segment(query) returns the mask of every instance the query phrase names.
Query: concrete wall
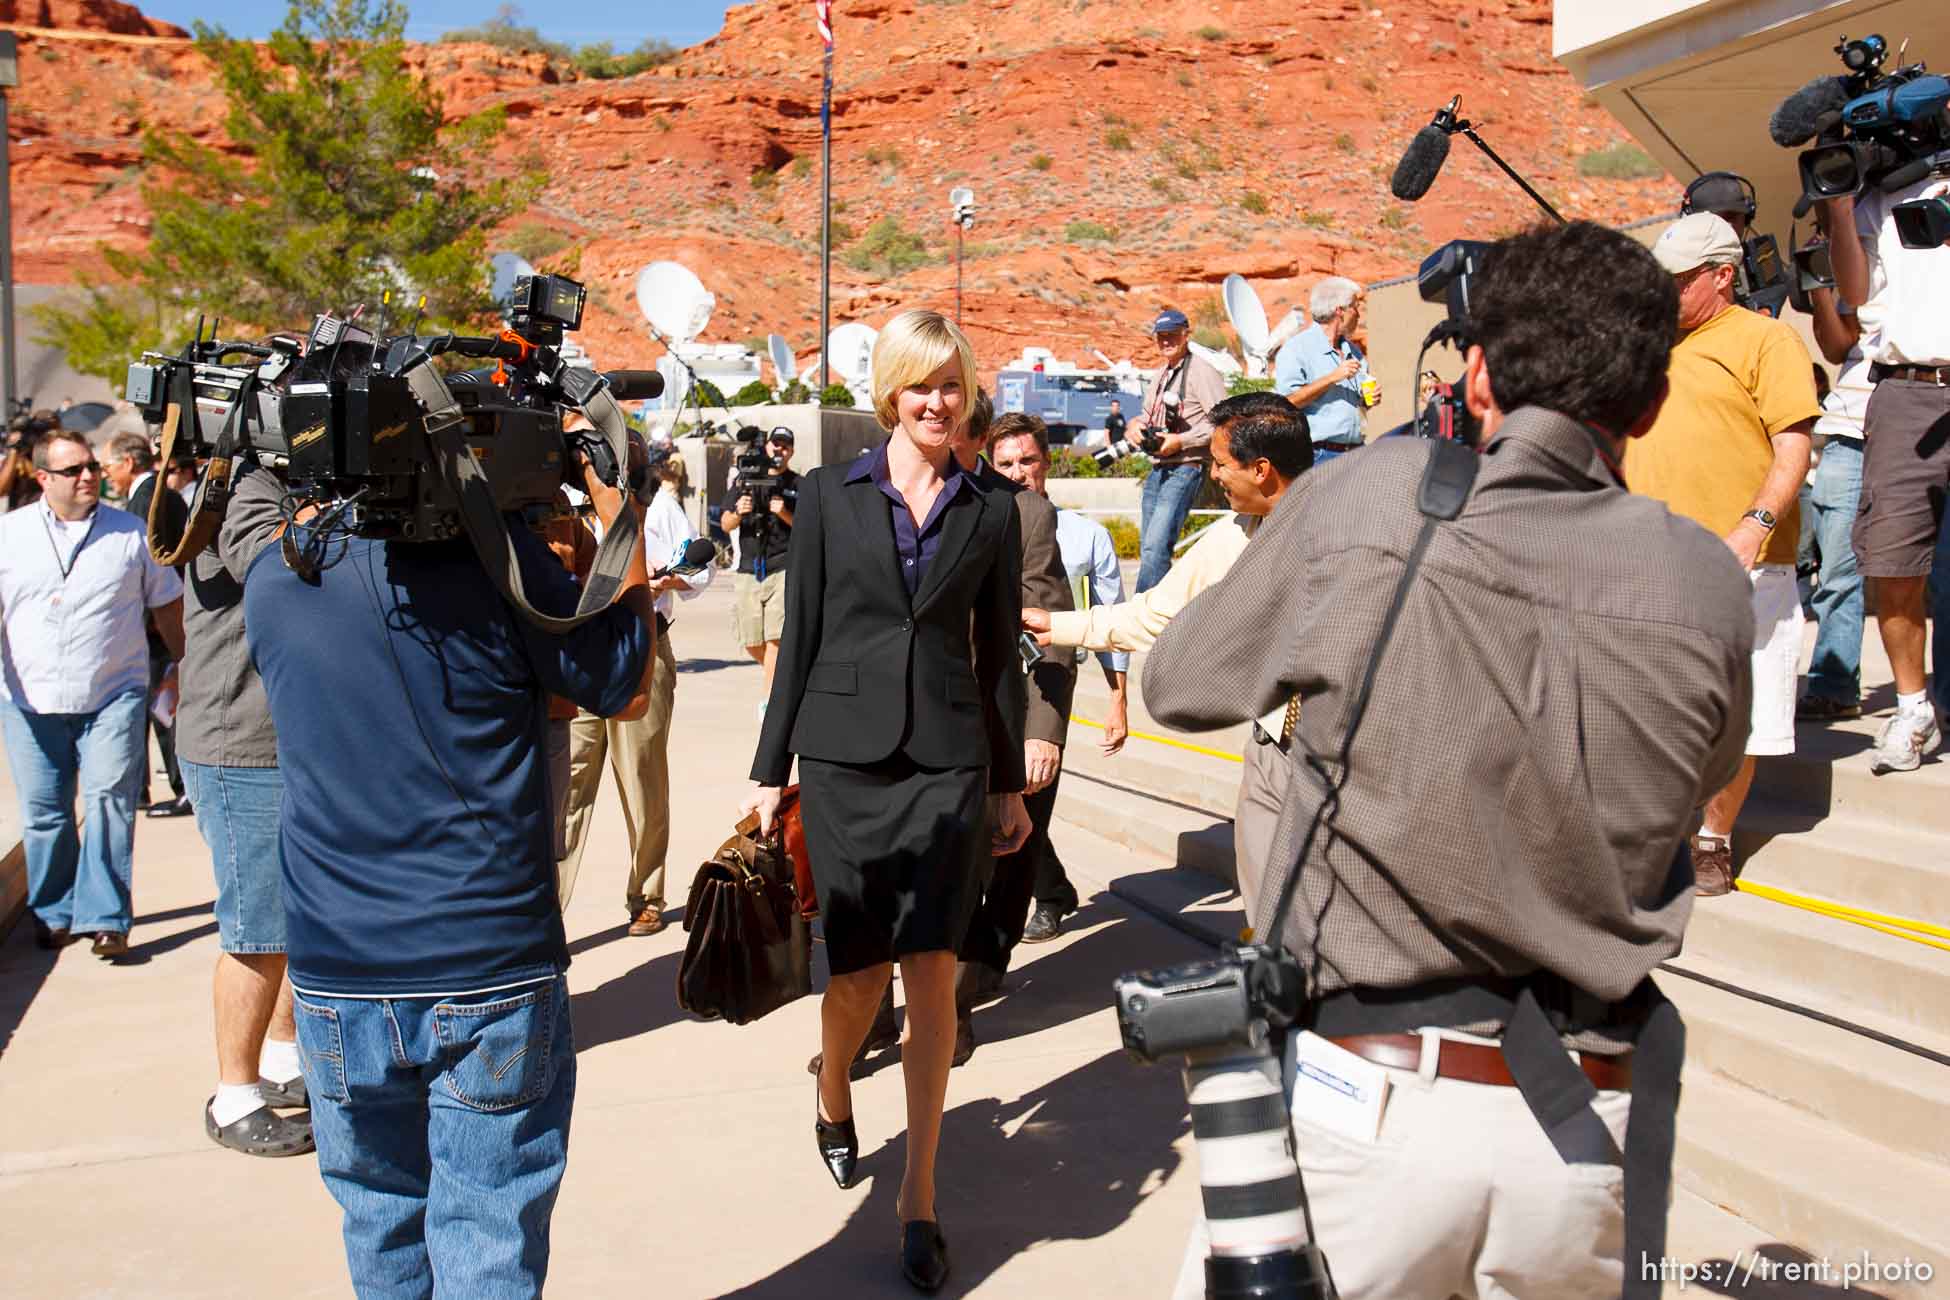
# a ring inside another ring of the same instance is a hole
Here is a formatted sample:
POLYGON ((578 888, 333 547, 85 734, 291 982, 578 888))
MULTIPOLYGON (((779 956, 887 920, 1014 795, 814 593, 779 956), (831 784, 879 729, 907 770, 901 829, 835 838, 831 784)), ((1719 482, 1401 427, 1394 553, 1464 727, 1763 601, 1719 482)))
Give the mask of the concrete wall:
POLYGON ((1100 522, 1113 515, 1121 515, 1135 522, 1139 517, 1141 481, 1127 478, 1052 478, 1047 481, 1047 495, 1058 508, 1092 512, 1090 517, 1100 522))

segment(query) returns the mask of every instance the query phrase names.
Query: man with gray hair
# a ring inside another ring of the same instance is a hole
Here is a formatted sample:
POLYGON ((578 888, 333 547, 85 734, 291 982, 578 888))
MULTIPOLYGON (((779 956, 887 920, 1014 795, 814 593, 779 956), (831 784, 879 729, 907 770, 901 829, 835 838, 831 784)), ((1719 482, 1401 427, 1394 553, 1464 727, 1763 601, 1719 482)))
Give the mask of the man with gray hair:
POLYGON ((1365 357, 1351 337, 1361 324, 1367 294, 1358 283, 1344 277, 1329 276, 1314 284, 1308 306, 1314 323, 1281 346, 1275 360, 1275 389, 1306 415, 1312 434, 1317 461, 1324 461, 1362 446, 1362 421, 1365 409, 1379 401, 1379 385, 1368 370, 1365 357))

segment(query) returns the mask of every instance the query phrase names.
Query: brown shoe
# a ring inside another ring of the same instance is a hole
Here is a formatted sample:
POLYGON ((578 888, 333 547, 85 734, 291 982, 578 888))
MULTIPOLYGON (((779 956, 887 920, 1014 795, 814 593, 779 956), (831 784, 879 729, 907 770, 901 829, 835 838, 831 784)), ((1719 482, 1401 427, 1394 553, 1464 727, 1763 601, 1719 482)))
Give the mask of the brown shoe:
POLYGON ((1696 878, 1695 893, 1701 897, 1716 897, 1725 895, 1732 891, 1734 874, 1730 839, 1726 841, 1708 840, 1700 836, 1693 836, 1689 844, 1696 878))
POLYGON ((653 904, 646 904, 635 915, 627 929, 627 935, 639 937, 653 935, 661 931, 667 924, 662 914, 661 906, 653 904))
POLYGON ((102 931, 96 934, 92 947, 93 955, 104 960, 114 960, 127 955, 129 948, 126 934, 122 932, 102 931))

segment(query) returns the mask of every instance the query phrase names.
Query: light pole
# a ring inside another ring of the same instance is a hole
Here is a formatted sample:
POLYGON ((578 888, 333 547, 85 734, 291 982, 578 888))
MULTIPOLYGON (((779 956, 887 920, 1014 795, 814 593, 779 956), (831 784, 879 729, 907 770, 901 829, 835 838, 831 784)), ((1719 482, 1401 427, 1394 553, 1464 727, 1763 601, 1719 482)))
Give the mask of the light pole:
POLYGON ((18 397, 14 297, 14 279, 11 240, 10 190, 11 186, 7 91, 19 84, 16 36, 11 32, 0 32, 0 386, 0 421, 10 420, 18 397))
POLYGON ((965 187, 957 187, 950 192, 951 218, 957 228, 956 247, 956 302, 955 319, 959 328, 962 318, 962 269, 963 233, 971 226, 974 219, 974 196, 971 190, 965 187))

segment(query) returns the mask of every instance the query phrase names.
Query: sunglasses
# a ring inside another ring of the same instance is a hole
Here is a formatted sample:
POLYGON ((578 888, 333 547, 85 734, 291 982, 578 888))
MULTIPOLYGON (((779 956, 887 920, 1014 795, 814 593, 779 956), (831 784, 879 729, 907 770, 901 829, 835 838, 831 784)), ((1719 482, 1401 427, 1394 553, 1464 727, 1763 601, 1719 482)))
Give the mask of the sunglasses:
POLYGON ((44 471, 49 474, 63 477, 73 480, 78 479, 85 473, 91 473, 98 476, 102 473, 102 467, 99 461, 92 460, 63 468, 50 468, 44 471))

